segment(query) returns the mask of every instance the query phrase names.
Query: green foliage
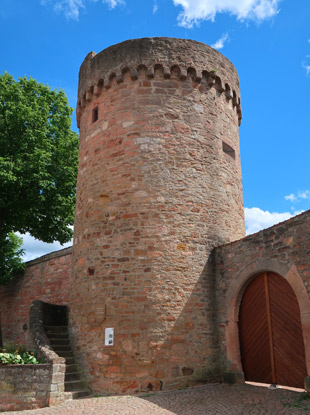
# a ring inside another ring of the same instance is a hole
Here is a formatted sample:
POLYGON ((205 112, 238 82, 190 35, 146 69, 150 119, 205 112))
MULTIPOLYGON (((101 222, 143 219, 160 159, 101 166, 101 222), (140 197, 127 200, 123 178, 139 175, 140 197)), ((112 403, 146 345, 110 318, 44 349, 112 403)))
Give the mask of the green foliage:
POLYGON ((35 356, 33 352, 26 351, 25 347, 21 346, 15 346, 9 345, 4 348, 0 349, 0 365, 15 364, 36 364, 40 363, 35 356))
POLYGON ((5 239, 10 232, 29 233, 36 238, 49 243, 58 240, 61 244, 69 241, 72 236, 72 231, 69 227, 74 221, 75 194, 78 158, 78 135, 71 130, 71 115, 73 110, 68 105, 67 97, 62 90, 53 90, 33 79, 24 77, 16 81, 8 74, 0 75, 0 239, 1 243, 0 250, 5 252, 5 239))
POLYGON ((0 254, 0 284, 5 284, 13 278, 15 274, 23 273, 25 266, 21 258, 23 251, 21 248, 23 241, 20 237, 11 232, 6 236, 0 235, 0 247, 1 245, 0 254))

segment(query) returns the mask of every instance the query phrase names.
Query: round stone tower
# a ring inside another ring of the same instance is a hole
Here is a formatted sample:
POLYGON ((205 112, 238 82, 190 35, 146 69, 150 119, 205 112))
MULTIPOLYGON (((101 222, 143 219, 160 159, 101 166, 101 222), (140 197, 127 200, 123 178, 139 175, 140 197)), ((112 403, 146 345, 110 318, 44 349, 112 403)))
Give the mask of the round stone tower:
POLYGON ((175 388, 210 376, 219 370, 218 351, 217 309, 212 252, 213 247, 241 238, 245 235, 240 164, 238 125, 241 119, 238 75, 230 61, 209 46, 195 41, 169 38, 147 38, 127 41, 110 47, 97 54, 91 51, 80 68, 77 115, 80 132, 80 151, 74 236, 72 286, 70 305, 71 327, 80 361, 88 377, 90 387, 95 391, 124 392, 175 388))

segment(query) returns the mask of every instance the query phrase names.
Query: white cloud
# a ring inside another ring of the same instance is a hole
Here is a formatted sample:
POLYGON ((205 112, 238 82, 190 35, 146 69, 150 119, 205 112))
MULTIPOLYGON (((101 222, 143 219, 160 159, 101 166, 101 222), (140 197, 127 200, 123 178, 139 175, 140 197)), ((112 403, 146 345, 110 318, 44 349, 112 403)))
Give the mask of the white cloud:
POLYGON ((203 20, 209 20, 214 21, 215 17, 217 13, 228 13, 237 17, 238 20, 251 20, 262 21, 270 18, 278 14, 279 10, 278 6, 281 0, 173 0, 174 6, 181 6, 183 10, 178 17, 179 25, 189 28, 203 20))
MULTIPOLYGON (((64 13, 67 19, 79 20, 79 14, 81 9, 86 7, 87 0, 59 0, 55 2, 52 0, 41 0, 41 5, 46 5, 52 2, 54 11, 60 13, 64 13)), ((125 2, 122 0, 101 0, 103 3, 108 5, 111 9, 115 8, 118 4, 122 4, 125 2)), ((97 2, 99 0, 90 0, 93 2, 97 2)))
POLYGON ((310 74, 310 65, 308 65, 304 63, 303 62, 302 66, 306 71, 306 75, 309 76, 310 74))
MULTIPOLYGON (((84 4, 84 0, 62 0, 56 2, 53 7, 56 12, 60 13, 64 13, 67 18, 69 19, 78 20, 79 16, 80 9, 85 7, 84 4)), ((47 4, 47 1, 43 2, 47 4)))
POLYGON ((156 1, 155 0, 153 7, 153 14, 157 14, 156 13, 158 10, 158 5, 156 1))
MULTIPOLYGON (((310 64, 303 61, 302 63, 302 67, 304 68, 306 72, 306 76, 310 76, 310 64)), ((310 56, 308 53, 306 56, 306 59, 309 59, 310 57, 310 56)), ((310 39, 307 40, 310 45, 310 39)))
POLYGON ((310 190, 306 190, 304 191, 298 191, 296 195, 294 194, 293 193, 284 197, 285 199, 290 201, 293 202, 298 202, 302 200, 310 199, 310 190))
POLYGON ((310 192, 309 190, 305 190, 307 191, 298 192, 298 197, 301 199, 310 199, 310 192))
POLYGON ((24 262, 35 259, 44 255, 48 253, 63 249, 67 247, 72 246, 72 241, 62 245, 58 242, 50 243, 45 243, 34 238, 28 233, 24 234, 17 233, 16 234, 23 238, 23 244, 22 248, 25 250, 23 258, 24 262))
POLYGON ((222 38, 218 39, 213 45, 210 46, 213 47, 215 49, 222 49, 227 41, 229 41, 229 37, 228 33, 224 33, 221 37, 222 38))
POLYGON ((286 220, 302 212, 294 212, 294 214, 289 212, 285 212, 281 213, 275 212, 264 211, 256 207, 251 208, 244 208, 245 214, 246 231, 247 235, 254 233, 278 223, 286 220))
POLYGON ((102 4, 103 3, 107 4, 110 8, 114 9, 117 5, 122 4, 124 4, 124 1, 122 0, 102 0, 102 4))
POLYGON ((291 195, 288 195, 284 197, 286 200, 290 200, 292 202, 296 200, 298 198, 293 194, 289 194, 291 195))

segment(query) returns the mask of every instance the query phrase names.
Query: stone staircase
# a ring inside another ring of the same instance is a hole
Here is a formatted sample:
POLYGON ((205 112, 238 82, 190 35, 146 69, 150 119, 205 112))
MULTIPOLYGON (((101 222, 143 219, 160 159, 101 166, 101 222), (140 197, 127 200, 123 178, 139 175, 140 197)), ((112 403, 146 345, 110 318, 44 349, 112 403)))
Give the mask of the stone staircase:
POLYGON ((91 391, 87 387, 86 383, 82 378, 75 360, 71 345, 67 326, 44 326, 46 334, 55 353, 59 356, 64 357, 66 361, 65 384, 65 391, 66 399, 75 399, 91 395, 91 391))

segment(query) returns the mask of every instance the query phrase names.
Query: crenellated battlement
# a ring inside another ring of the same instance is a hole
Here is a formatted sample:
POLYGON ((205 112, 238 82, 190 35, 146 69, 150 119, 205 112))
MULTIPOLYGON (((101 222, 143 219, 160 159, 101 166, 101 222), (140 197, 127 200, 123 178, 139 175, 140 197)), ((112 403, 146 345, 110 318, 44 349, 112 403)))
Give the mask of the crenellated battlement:
POLYGON ((190 81, 203 92, 207 92, 210 88, 214 88, 221 94, 225 94, 227 100, 231 102, 238 115, 239 125, 242 117, 240 101, 239 82, 237 73, 231 62, 221 54, 205 44, 190 40, 167 38, 147 38, 126 41, 120 44, 109 47, 98 54, 90 52, 85 59, 80 69, 77 114, 77 124, 80 125, 80 118, 82 110, 86 107, 86 103, 91 101, 94 96, 98 96, 106 89, 110 89, 114 82, 121 84, 128 75, 133 82, 141 78, 152 79, 157 78, 190 81))
POLYGON ((170 68, 161 64, 156 64, 150 68, 142 64, 141 64, 137 67, 130 68, 128 67, 123 68, 120 73, 111 72, 105 79, 100 78, 84 92, 82 93, 77 106, 77 125, 80 126, 80 118, 82 110, 86 107, 87 102, 91 102, 94 96, 99 96, 104 90, 112 87, 114 81, 118 84, 123 83, 128 75, 133 82, 140 79, 152 79, 156 78, 163 79, 173 79, 182 81, 191 80, 195 87, 200 83, 200 91, 205 92, 211 88, 215 88, 220 94, 224 93, 226 97, 227 101, 231 101, 233 108, 236 108, 239 124, 240 125, 242 117, 240 99, 235 90, 232 90, 228 83, 224 84, 221 78, 214 71, 208 72, 206 69, 199 73, 194 67, 183 68, 176 64, 171 66, 170 68))

